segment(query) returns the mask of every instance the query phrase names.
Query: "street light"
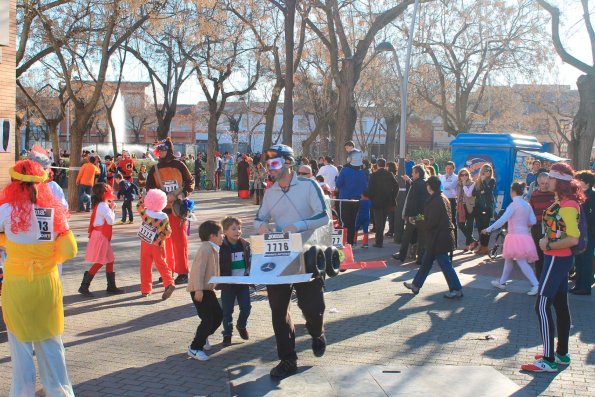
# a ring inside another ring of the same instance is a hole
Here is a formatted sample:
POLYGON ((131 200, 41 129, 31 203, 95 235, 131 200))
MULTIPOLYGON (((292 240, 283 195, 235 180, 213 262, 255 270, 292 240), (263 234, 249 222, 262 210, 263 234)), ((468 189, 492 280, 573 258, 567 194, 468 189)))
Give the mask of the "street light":
POLYGON ((406 134, 406 128, 407 118, 406 114, 407 110, 408 82, 413 37, 417 12, 419 7, 419 0, 416 0, 414 6, 413 14, 409 31, 407 50, 405 62, 405 68, 403 73, 401 73, 400 65, 396 51, 393 45, 388 42, 383 42, 377 45, 375 49, 375 52, 389 51, 393 53, 397 67, 401 88, 401 110, 400 133, 399 158, 399 175, 404 175, 405 171, 406 134))

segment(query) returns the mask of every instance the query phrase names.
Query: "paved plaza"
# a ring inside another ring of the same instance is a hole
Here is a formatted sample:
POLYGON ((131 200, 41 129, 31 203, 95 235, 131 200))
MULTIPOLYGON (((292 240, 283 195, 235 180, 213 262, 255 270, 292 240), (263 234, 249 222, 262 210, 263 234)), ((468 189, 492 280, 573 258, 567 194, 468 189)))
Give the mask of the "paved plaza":
MULTIPOLYGON (((434 271, 418 295, 414 297, 401 283, 414 277, 417 266, 413 264, 399 265, 390 258, 386 269, 348 271, 326 282, 326 332, 328 344, 326 354, 321 358, 314 357, 300 311, 294 301, 291 308, 297 331, 298 364, 302 367, 319 366, 335 372, 380 365, 389 368, 411 368, 411 373, 419 374, 418 381, 432 382, 431 370, 425 378, 423 369, 437 366, 474 367, 484 366, 496 370, 520 387, 519 395, 570 396, 595 396, 595 335, 594 296, 569 296, 573 324, 570 341, 571 365, 554 374, 536 374, 520 372, 520 366, 542 350, 533 306, 535 298, 525 295, 530 285, 516 269, 512 276, 514 280, 507 292, 496 291, 489 282, 501 272, 502 261, 488 262, 458 250, 453 261, 464 288, 464 298, 458 301, 443 299, 446 283, 441 274, 434 271)), ((200 362, 187 358, 186 351, 198 324, 196 313, 184 286, 180 286, 168 301, 161 302, 162 285, 156 284, 152 298, 141 298, 139 287, 139 241, 135 234, 139 224, 115 226, 113 244, 118 285, 126 289, 125 295, 105 296, 106 281, 102 269, 90 286, 96 297, 86 298, 77 293, 83 273, 89 266, 83 261, 87 238, 88 214, 74 214, 70 221, 79 243, 79 255, 64 265, 65 332, 63 336, 70 375, 76 395, 84 397, 107 396, 179 397, 188 396, 230 396, 230 377, 234 370, 274 366, 277 361, 275 343, 265 290, 259 285, 253 291, 252 313, 249 321, 250 341, 243 341, 235 334, 232 347, 222 348, 220 331, 210 338, 213 348, 208 362, 200 362)), ((250 235, 256 206, 228 192, 196 193, 198 222, 192 224, 189 252, 191 261, 198 242, 197 226, 204 219, 220 219, 225 215, 237 215, 245 221, 244 234, 250 235)), ((7 396, 10 387, 11 365, 5 329, 2 323, 0 330, 0 396, 7 396)), ((386 242, 383 249, 355 250, 356 259, 387 259, 397 248, 396 244, 386 242)), ((283 394, 283 384, 277 386, 276 395, 283 394)), ((335 390, 320 395, 344 395, 335 390)), ((446 387, 441 395, 452 395, 446 387)), ((468 376, 473 377, 474 371, 470 367, 468 376)))

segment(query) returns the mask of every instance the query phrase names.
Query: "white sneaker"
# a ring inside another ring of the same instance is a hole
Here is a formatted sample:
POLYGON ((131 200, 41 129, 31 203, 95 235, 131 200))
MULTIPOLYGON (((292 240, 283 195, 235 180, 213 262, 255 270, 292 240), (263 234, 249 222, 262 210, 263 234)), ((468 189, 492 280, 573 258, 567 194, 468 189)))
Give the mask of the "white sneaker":
POLYGON ((205 346, 204 344, 203 350, 207 351, 211 350, 211 344, 209 342, 208 337, 206 340, 205 346))
POLYGON ((209 357, 204 351, 200 350, 195 350, 190 347, 189 347, 187 352, 188 356, 194 359, 201 361, 206 361, 210 358, 209 357))
POLYGON ((506 288, 506 284, 502 284, 498 281, 500 280, 492 280, 491 283, 493 286, 502 290, 505 290, 506 288))
POLYGON ((539 286, 533 286, 527 293, 527 295, 532 296, 536 295, 538 292, 539 286))

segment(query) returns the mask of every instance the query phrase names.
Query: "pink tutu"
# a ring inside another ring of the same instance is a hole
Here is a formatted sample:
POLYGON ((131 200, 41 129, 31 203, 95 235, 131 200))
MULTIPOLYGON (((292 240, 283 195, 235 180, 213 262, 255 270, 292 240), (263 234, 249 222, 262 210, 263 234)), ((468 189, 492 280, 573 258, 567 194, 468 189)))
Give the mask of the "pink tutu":
POLYGON ((88 243, 85 255, 85 261, 92 263, 97 263, 105 265, 105 264, 114 262, 114 256, 111 245, 110 241, 105 237, 101 231, 97 230, 93 230, 88 243))
POLYGON ((502 256, 506 259, 525 259, 529 262, 537 261, 538 257, 535 245, 531 235, 517 234, 507 234, 504 241, 503 248, 503 252, 502 256))

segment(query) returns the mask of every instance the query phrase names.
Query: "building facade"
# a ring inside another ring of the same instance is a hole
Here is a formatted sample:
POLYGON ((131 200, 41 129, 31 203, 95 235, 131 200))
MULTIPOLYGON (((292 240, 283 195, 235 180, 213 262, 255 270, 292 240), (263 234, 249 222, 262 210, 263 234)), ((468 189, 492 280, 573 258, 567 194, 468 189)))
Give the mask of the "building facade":
POLYGON ((8 168, 14 164, 15 156, 14 140, 15 122, 16 86, 15 76, 16 28, 16 0, 0 0, 0 131, 1 135, 0 144, 0 187, 5 186, 9 181, 8 168))

